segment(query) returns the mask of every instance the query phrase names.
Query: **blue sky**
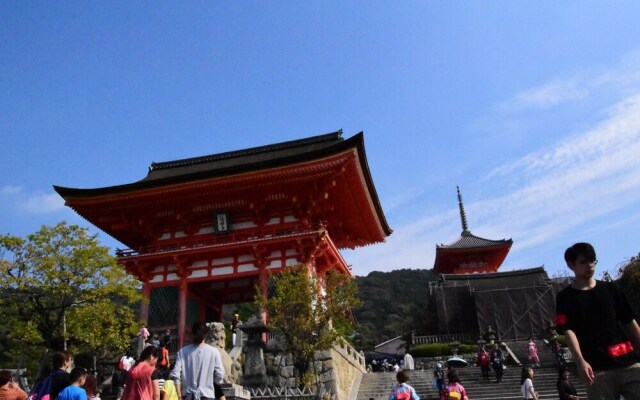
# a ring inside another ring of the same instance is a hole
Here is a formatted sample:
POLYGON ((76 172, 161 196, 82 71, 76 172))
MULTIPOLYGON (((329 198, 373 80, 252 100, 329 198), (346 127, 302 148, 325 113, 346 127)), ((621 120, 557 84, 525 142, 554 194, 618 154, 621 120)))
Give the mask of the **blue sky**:
MULTIPOLYGON (((387 218, 394 232, 386 243, 343 253, 357 275, 403 268, 432 268, 436 243, 450 243, 461 233, 455 187, 460 184, 471 232, 489 239, 513 238, 514 244, 503 270, 545 266, 551 275, 567 271, 561 256, 565 248, 576 241, 591 241, 597 248, 600 269, 615 270, 621 263, 640 252, 640 45, 640 2, 552 1, 528 2, 329 1, 85 2, 3 1, 0 10, 0 232, 24 236, 41 226, 64 220, 93 228, 64 205, 51 186, 98 187, 128 183, 145 177, 149 163, 210 154, 295 139, 343 129, 345 138, 364 130, 368 162, 387 218)), ((100 233, 102 243, 116 247, 115 241, 100 233)))

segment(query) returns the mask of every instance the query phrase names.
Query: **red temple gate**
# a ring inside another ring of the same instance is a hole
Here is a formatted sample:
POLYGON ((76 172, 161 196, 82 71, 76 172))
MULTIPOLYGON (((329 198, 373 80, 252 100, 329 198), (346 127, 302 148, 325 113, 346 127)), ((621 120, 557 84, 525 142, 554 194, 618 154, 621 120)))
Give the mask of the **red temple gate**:
POLYGON ((179 345, 185 342, 185 326, 195 319, 221 319, 223 305, 253 301, 256 284, 266 294, 269 275, 292 265, 303 264, 321 276, 334 269, 351 277, 351 271, 338 250, 382 242, 391 232, 379 202, 367 164, 362 133, 345 140, 339 132, 293 141, 194 158, 152 164, 146 177, 138 182, 94 189, 79 189, 54 186, 56 190, 77 213, 128 247, 116 252, 120 263, 143 283, 143 294, 151 301, 142 305, 141 318, 153 329, 171 329, 177 331, 179 345))

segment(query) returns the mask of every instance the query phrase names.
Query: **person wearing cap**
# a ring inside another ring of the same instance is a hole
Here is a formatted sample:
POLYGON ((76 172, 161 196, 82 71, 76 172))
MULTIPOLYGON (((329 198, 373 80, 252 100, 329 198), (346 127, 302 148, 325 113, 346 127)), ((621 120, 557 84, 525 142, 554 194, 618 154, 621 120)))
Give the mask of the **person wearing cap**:
POLYGON ((232 333, 232 344, 235 348, 236 345, 237 331, 238 326, 242 324, 242 322, 239 318, 239 314, 235 313, 232 320, 230 325, 230 329, 232 333))

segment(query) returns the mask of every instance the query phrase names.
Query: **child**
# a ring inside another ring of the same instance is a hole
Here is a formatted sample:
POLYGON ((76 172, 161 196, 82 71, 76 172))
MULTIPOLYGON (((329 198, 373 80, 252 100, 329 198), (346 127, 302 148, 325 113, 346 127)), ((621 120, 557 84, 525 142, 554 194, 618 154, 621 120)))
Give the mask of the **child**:
POLYGON ((532 380, 534 375, 533 369, 530 367, 523 367, 521 375, 521 392, 524 400, 538 400, 538 395, 534 389, 532 380))
POLYGON ((87 394, 85 390, 81 386, 85 384, 87 373, 86 369, 79 367, 77 367, 72 370, 70 374, 71 384, 64 389, 60 392, 57 398, 59 400, 87 400, 87 394))
POLYGON ((468 400, 465 388, 461 384, 460 380, 455 370, 450 370, 447 374, 447 380, 448 382, 443 391, 441 395, 441 400, 457 399, 462 400, 468 400))
POLYGON ((100 400, 100 394, 97 387, 97 380, 95 376, 90 373, 88 373, 83 387, 87 395, 88 400, 100 400))
POLYGON ((392 390, 388 400, 420 400, 413 387, 412 387, 405 383, 410 379, 408 373, 404 371, 399 371, 396 376, 398 383, 392 390))
POLYGON ((575 361, 579 375, 587 385, 587 397, 591 399, 612 398, 621 394, 628 399, 636 399, 640 390, 640 358, 634 349, 640 349, 640 330, 630 306, 618 286, 614 282, 595 281, 594 276, 597 262, 594 247, 587 243, 576 243, 565 251, 564 257, 568 267, 573 271, 575 278, 571 284, 557 295, 556 304, 556 323, 560 331, 564 331, 566 339, 575 361))

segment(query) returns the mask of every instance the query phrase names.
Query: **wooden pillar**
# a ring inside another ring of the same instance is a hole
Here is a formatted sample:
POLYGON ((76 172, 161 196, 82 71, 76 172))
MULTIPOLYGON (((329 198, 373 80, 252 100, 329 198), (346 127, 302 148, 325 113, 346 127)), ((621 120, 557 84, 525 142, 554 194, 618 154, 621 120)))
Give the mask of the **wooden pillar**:
POLYGON ((223 308, 224 304, 223 303, 219 303, 217 307, 218 317, 218 322, 223 322, 223 308))
MULTIPOLYGON (((268 274, 266 269, 264 266, 259 269, 259 286, 262 293, 267 298, 269 289, 268 284, 268 274)), ((266 324, 268 315, 267 314, 267 310, 261 307, 260 313, 262 321, 266 324)))
POLYGON ((199 303, 199 319, 200 321, 209 322, 205 320, 208 318, 207 317, 207 309, 208 307, 206 302, 202 299, 200 299, 198 303, 199 303))
POLYGON ((144 281, 142 291, 144 299, 142 302, 140 312, 140 319, 148 326, 149 309, 150 301, 150 295, 151 289, 149 285, 148 281, 144 281))
POLYGON ((182 277, 180 282, 179 291, 179 309, 178 332, 178 342, 179 348, 183 347, 185 343, 186 325, 187 298, 188 283, 186 277, 182 277))

